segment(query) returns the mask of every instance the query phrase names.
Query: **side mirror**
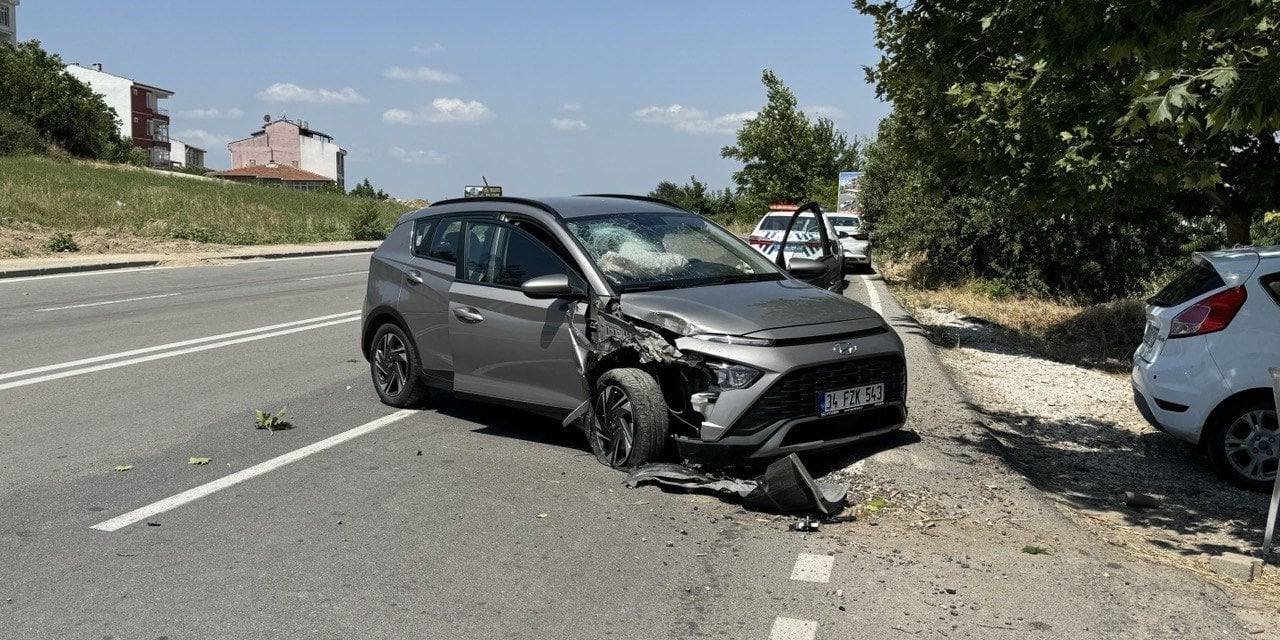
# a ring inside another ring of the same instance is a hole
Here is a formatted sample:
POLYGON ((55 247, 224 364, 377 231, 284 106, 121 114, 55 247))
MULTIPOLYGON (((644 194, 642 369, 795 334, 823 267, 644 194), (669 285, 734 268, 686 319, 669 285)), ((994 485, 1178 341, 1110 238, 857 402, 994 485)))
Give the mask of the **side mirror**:
POLYGON ((843 231, 839 231, 837 234, 837 238, 843 239, 853 237, 848 233, 843 231))
POLYGON ((868 240, 868 233, 857 233, 852 236, 855 240, 863 241, 868 240))
POLYGON ((790 260, 788 271, 791 275, 801 279, 806 279, 816 277, 825 274, 828 270, 828 266, 821 262, 806 258, 795 257, 790 260))
POLYGON ((523 283, 520 288, 523 293, 530 298, 537 299, 547 299, 566 298, 575 299, 583 297, 581 293, 572 287, 566 274, 549 274, 529 279, 523 283))

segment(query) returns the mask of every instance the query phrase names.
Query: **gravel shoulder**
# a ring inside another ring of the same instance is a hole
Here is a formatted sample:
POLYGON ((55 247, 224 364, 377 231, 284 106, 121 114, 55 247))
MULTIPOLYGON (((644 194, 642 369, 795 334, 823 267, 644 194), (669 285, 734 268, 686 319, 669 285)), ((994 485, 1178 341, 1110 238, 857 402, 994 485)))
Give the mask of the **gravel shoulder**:
POLYGON ((1016 470, 1082 528, 1132 556, 1191 572, 1240 598, 1244 611, 1272 618, 1280 601, 1280 575, 1271 569, 1249 584, 1216 575, 1209 567, 1209 558, 1225 553, 1257 554, 1262 540, 1268 497, 1231 487, 1216 477, 1203 453, 1150 427, 1134 408, 1127 376, 1054 362, 1019 349, 998 327, 944 308, 915 309, 925 335, 936 344, 940 360, 958 383, 982 428, 996 444, 990 451, 1016 470), (1131 507, 1126 491, 1154 497, 1155 507, 1131 507))
MULTIPOLYGON (((1141 513, 1124 506, 1114 495, 1119 490, 1155 491, 1147 463, 1122 450, 1131 437, 1116 427, 1085 426, 1087 400, 1062 407, 1054 424, 1076 425, 1058 433, 1005 422, 1005 414, 1025 417, 1028 426, 1040 424, 1034 417, 1067 388, 1038 360, 1005 377, 957 363, 955 349, 940 349, 930 340, 937 331, 921 324, 888 293, 878 276, 871 276, 889 320, 903 338, 908 355, 910 420, 902 433, 873 450, 811 466, 811 470, 851 484, 851 499, 860 503, 855 545, 886 551, 919 577, 917 584, 894 587, 894 601, 903 602, 915 595, 924 601, 946 600, 958 582, 967 607, 960 615, 982 618, 967 629, 976 637, 997 637, 988 628, 1020 630, 1020 637, 1270 637, 1280 618, 1264 582, 1244 586, 1212 576, 1197 555, 1176 563, 1165 558, 1156 542, 1141 542, 1138 531, 1155 540, 1188 528, 1195 502, 1166 500, 1160 508, 1141 513), (999 405, 994 397, 970 392, 974 377, 985 376, 990 389, 1025 385, 1029 405, 999 405), (1125 468, 1124 480, 1108 480, 1093 461, 1106 461, 1104 468, 1125 468), (1107 455, 1077 453, 1102 449, 1107 455), (1080 495, 1097 496, 1087 504, 1080 495)), ((1152 439, 1162 434, 1147 433, 1141 445, 1177 451, 1178 444, 1152 439)), ((855 277, 847 294, 866 301, 866 283, 855 277)), ((1170 460, 1168 474, 1191 476, 1170 460)), ((1228 503, 1246 513, 1252 504, 1242 500, 1228 503)), ((1101 398, 1112 391, 1102 385, 1090 393, 1101 398)), ((908 633, 936 628, 903 626, 908 633)))

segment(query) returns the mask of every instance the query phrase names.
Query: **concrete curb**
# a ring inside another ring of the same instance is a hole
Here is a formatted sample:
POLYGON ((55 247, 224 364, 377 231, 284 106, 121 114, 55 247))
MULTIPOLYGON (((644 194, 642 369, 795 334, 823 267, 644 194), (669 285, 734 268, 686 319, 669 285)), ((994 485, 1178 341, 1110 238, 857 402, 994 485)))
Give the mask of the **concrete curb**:
MULTIPOLYGON (((64 265, 52 265, 0 271, 0 279, 6 279, 63 274, 156 266, 166 261, 162 259, 148 259, 146 260, 120 260, 96 263, 87 263, 64 265)), ((206 256, 202 259, 223 260, 279 259, 285 258, 351 254, 360 253, 372 253, 377 247, 356 247, 358 248, 322 249, 310 251, 267 251, 249 254, 219 255, 206 256)))

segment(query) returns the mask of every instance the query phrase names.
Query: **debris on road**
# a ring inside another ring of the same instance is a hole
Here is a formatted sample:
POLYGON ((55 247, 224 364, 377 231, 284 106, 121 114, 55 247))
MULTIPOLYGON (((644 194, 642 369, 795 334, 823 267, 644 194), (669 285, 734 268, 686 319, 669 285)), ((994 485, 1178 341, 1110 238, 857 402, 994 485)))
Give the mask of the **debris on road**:
POLYGON ((550 514, 544 512, 536 515, 535 517, 540 519, 544 519, 548 517, 549 515, 550 514))
POLYGON ((260 410, 255 410, 255 427, 258 429, 265 429, 271 432, 290 429, 293 425, 283 418, 288 408, 283 406, 274 414, 260 410))
POLYGON ((1026 545, 1020 550, 1024 553, 1034 555, 1046 555, 1050 552, 1046 549, 1038 546, 1032 545, 1026 545))
POLYGON ((121 464, 123 465, 118 465, 113 468, 113 471, 120 472, 128 471, 132 469, 134 465, 128 464, 121 464))
POLYGON ((715 478, 687 466, 669 463, 652 463, 636 468, 623 483, 631 489, 648 482, 693 491, 703 491, 734 495, 750 506, 765 511, 785 513, 817 513, 833 515, 839 512, 845 504, 848 486, 815 482, 798 457, 792 454, 769 465, 764 474, 754 479, 715 478))
POLYGON ((208 465, 211 459, 207 457, 200 457, 190 456, 188 463, 190 465, 208 465))

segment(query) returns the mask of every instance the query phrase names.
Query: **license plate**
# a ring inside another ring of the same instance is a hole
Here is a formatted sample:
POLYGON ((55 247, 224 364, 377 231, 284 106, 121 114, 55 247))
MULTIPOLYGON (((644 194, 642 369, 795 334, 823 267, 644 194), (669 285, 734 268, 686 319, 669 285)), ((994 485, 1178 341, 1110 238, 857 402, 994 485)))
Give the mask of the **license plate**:
MULTIPOLYGON (((787 252, 793 252, 802 251, 806 246, 802 243, 787 243, 785 250, 787 252)), ((770 245, 770 249, 776 253, 780 244, 781 243, 775 242, 770 245)))
POLYGON ((1158 336, 1159 330, 1158 325, 1151 323, 1149 323, 1146 328, 1143 340, 1143 345, 1149 349, 1149 348, 1153 346, 1158 336))
POLYGON ((818 392, 817 396, 818 412, 820 416, 825 416, 852 410, 871 405, 879 404, 884 402, 884 383, 878 383, 851 388, 829 391, 818 392))

